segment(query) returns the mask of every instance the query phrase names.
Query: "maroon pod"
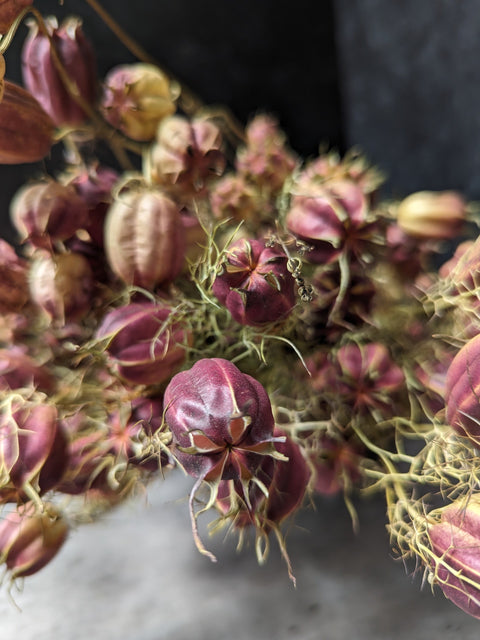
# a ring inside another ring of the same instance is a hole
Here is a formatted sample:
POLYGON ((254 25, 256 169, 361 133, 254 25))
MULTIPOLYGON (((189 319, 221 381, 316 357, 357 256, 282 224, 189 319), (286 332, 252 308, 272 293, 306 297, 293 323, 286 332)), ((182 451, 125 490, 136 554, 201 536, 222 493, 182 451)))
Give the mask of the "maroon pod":
POLYGON ((213 293, 228 310, 236 321, 243 325, 258 326, 285 318, 291 311, 295 303, 295 282, 287 267, 288 258, 281 249, 266 247, 264 243, 258 240, 248 240, 242 239, 229 249, 221 271, 213 285, 213 293))
POLYGON ((165 418, 172 433, 176 449, 175 454, 188 473, 194 477, 215 481, 222 479, 237 478, 246 480, 252 477, 262 461, 262 454, 273 453, 273 436, 274 422, 270 400, 263 386, 250 376, 241 372, 232 362, 219 358, 198 360, 190 370, 179 373, 172 378, 164 394, 165 418))
POLYGON ((0 502, 24 501, 26 496, 40 495, 54 487, 60 479, 65 469, 67 459, 66 450, 66 438, 58 420, 56 407, 41 402, 22 400, 20 396, 16 396, 14 400, 4 402, 0 421, 0 462, 7 475, 6 479, 0 488, 0 502))
POLYGON ((189 335, 184 326, 172 319, 172 311, 169 307, 157 305, 153 303, 133 303, 112 310, 105 316, 96 333, 96 339, 107 340, 106 349, 112 369, 123 379, 131 384, 160 384, 169 378, 181 365, 185 357, 185 346, 189 341, 189 335))
MULTIPOLYGON (((38 29, 37 23, 32 21, 29 34, 25 42, 22 54, 22 64, 24 84, 36 98, 57 126, 68 125, 73 126, 83 123, 87 116, 82 108, 66 89, 53 57, 50 39, 38 29)), ((68 79, 75 84, 79 95, 90 106, 95 100, 97 83, 95 55, 91 45, 84 35, 81 26, 81 19, 69 16, 59 27, 55 17, 49 17, 44 21, 68 79)))
POLYGON ((46 505, 44 512, 39 512, 36 506, 30 503, 9 514, 0 521, 0 562, 3 562, 11 573, 11 579, 29 576, 37 572, 50 562, 60 549, 67 538, 69 528, 67 522, 58 509, 51 504, 46 505))
POLYGON ((368 218, 367 200, 361 188, 352 180, 340 179, 321 184, 310 179, 305 173, 296 184, 291 206, 286 218, 286 224, 289 231, 311 247, 307 257, 309 261, 316 264, 322 264, 333 261, 345 250, 358 255, 362 253, 363 244, 372 237, 374 227, 368 218))
POLYGON ((477 335, 465 344, 452 361, 448 369, 445 384, 446 420, 459 435, 472 439, 477 445, 480 441, 480 403, 479 399, 480 389, 480 335, 477 335))
POLYGON ((439 585, 446 597, 462 610, 472 616, 480 619, 480 500, 478 495, 472 494, 466 501, 459 500, 441 509, 441 520, 430 525, 428 531, 432 554, 430 558, 430 562, 434 583, 439 585))
POLYGON ((74 187, 60 184, 51 178, 34 183, 30 183, 22 187, 16 194, 11 204, 11 216, 12 222, 19 233, 22 242, 28 241, 37 247, 51 249, 52 242, 58 240, 63 241, 72 237, 88 221, 88 209, 85 203, 75 191, 74 187))

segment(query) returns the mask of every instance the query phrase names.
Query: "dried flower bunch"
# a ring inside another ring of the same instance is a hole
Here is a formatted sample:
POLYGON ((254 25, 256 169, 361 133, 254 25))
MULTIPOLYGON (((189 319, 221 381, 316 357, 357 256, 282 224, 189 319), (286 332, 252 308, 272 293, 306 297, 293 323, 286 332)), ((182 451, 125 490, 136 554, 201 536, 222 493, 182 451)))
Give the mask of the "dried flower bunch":
MULTIPOLYGON (((480 619, 480 453, 480 244, 476 207, 456 193, 415 192, 402 201, 381 200, 377 192, 383 176, 358 153, 323 152, 306 162, 293 152, 274 117, 258 113, 244 128, 226 111, 208 109, 138 49, 138 63, 116 66, 103 79, 97 76, 94 50, 76 17, 62 23, 41 16, 41 2, 6 0, 0 4, 1 55, 26 19, 31 26, 22 53, 24 88, 2 79, 0 110, 0 163, 29 163, 48 158, 52 145, 63 145, 63 166, 50 172, 47 161, 11 201, 11 220, 18 233, 18 248, 0 241, 0 495, 3 508, 0 523, 0 559, 12 581, 38 571, 56 555, 72 529, 136 495, 152 478, 169 479, 181 469, 193 479, 189 505, 194 542, 201 553, 215 560, 198 531, 199 515, 210 516, 212 534, 225 526, 243 541, 252 540, 259 562, 265 562, 273 536, 295 582, 284 534, 284 523, 317 495, 342 494, 355 522, 354 497, 363 493, 385 493, 392 546, 461 608, 480 619), (458 245, 454 255, 438 269, 446 241, 458 245), (106 146, 114 159, 109 167, 100 159, 106 146)), ((108 23, 130 48, 132 43, 110 17, 108 23)))

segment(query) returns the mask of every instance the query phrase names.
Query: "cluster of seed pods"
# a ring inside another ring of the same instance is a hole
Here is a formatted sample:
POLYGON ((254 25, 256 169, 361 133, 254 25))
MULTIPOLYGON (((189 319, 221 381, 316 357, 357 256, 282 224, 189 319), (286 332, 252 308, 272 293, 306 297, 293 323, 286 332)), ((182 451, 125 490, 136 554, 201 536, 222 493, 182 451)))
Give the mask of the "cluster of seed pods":
POLYGON ((29 1, 5 0, 0 7, 0 30, 5 33, 30 10, 34 18, 22 52, 24 88, 5 82, 0 107, 0 163, 39 161, 59 139, 65 143, 63 166, 32 176, 11 201, 11 221, 17 233, 16 247, 0 240, 0 500, 6 512, 0 523, 0 557, 13 579, 37 572, 59 552, 72 526, 120 503, 152 479, 169 478, 181 468, 193 479, 189 505, 194 542, 201 553, 215 560, 197 531, 199 514, 211 514, 213 531, 225 525, 242 539, 251 534, 260 563, 266 560, 271 535, 276 536, 291 579, 296 580, 281 528, 305 505, 322 495, 343 494, 349 505, 360 490, 387 490, 392 533, 401 549, 420 560, 450 599, 472 615, 479 615, 478 553, 471 549, 479 537, 477 498, 464 502, 480 463, 477 453, 480 436, 480 314, 478 241, 468 235, 475 212, 458 193, 419 192, 397 202, 379 199, 380 173, 358 153, 323 152, 306 162, 293 151, 275 118, 259 113, 240 131, 224 113, 186 108, 185 90, 149 61, 120 64, 98 78, 94 50, 77 17, 60 24, 54 18, 44 19, 29 1), (446 506, 421 513, 409 490, 413 481, 440 490, 446 482, 456 486, 446 506), (454 256, 437 269, 444 240, 459 244, 454 256), (406 439, 417 443, 417 455, 410 459, 403 446, 406 439), (107 144, 114 159, 107 166, 100 151, 107 144))

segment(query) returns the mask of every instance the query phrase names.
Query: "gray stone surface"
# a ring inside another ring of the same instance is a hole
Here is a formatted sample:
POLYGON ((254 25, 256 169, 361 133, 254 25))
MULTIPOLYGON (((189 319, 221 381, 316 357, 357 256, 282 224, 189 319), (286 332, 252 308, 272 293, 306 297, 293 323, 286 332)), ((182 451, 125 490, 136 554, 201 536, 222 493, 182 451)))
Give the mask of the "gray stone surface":
POLYGON ((480 197, 480 89, 478 61, 480 57, 480 6, 477 0, 396 0, 336 0, 334 4, 336 11, 337 35, 346 143, 362 147, 373 162, 380 165, 389 174, 389 190, 400 195, 419 189, 439 189, 456 188, 475 198, 480 197))
POLYGON ((142 500, 124 506, 99 522, 84 526, 75 531, 55 560, 40 572, 25 581, 22 593, 12 593, 20 611, 9 601, 4 588, 0 593, 0 639, 5 640, 206 640, 319 640, 477 640, 480 624, 449 603, 439 591, 434 597, 428 586, 421 590, 421 579, 408 574, 401 563, 392 559, 384 526, 384 508, 381 500, 358 502, 361 530, 355 536, 342 500, 318 500, 315 509, 303 511, 288 535, 289 549, 298 583, 296 589, 291 585, 274 541, 267 564, 259 568, 251 548, 236 553, 234 539, 218 536, 208 541, 208 546, 218 555, 218 564, 213 564, 194 549, 185 499, 192 483, 179 472, 148 489, 148 504, 142 500))

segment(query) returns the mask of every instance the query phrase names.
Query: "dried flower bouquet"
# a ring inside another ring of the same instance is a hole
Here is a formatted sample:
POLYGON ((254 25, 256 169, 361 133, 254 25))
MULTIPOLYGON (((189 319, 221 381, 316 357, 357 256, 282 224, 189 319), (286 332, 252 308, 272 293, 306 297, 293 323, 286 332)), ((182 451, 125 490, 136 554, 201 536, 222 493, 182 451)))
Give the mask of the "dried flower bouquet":
POLYGON ((331 150, 305 162, 291 149, 277 122, 267 114, 257 114, 243 127, 225 110, 209 109, 143 53, 94 0, 85 0, 139 58, 137 63, 114 67, 103 79, 97 76, 94 51, 77 17, 62 22, 41 15, 41 0, 6 0, 0 4, 0 53, 4 54, 23 20, 31 26, 22 50, 23 88, 2 78, 0 110, 0 163, 30 163, 47 158, 53 145, 64 145, 61 169, 37 171, 11 202, 11 219, 18 235, 18 248, 0 241, 0 496, 3 507, 0 525, 0 556, 10 582, 38 571, 55 556, 73 529, 137 494, 155 477, 171 481, 182 470, 193 478, 189 506, 194 541, 199 551, 215 561, 196 525, 201 513, 210 518, 212 534, 225 526, 242 541, 252 540, 260 563, 267 559, 271 537, 276 539, 292 580, 296 581, 284 536, 284 523, 319 495, 342 494, 356 526, 355 497, 363 493, 385 493, 392 547, 465 612, 480 618, 480 288, 480 252, 477 207, 454 192, 417 192, 400 201, 381 200, 378 189, 383 176, 355 150, 342 157, 331 150), (458 246, 453 256, 438 268, 446 241, 458 246), (115 160, 109 165, 100 159, 107 146, 115 160))

